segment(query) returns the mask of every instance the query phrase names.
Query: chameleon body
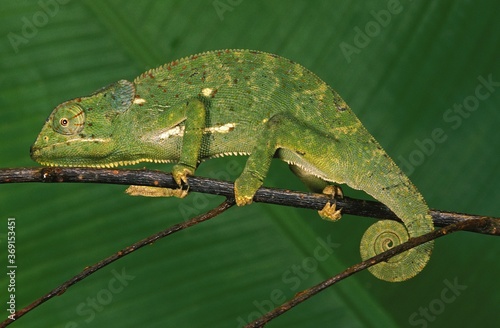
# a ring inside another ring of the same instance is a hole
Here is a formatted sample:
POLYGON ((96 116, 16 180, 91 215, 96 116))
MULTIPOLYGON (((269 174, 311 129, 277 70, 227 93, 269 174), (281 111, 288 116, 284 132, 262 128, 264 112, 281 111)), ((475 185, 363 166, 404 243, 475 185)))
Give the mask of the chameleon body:
MULTIPOLYGON (((297 175, 314 191, 322 191, 324 187, 336 183, 344 183, 353 188, 363 190, 389 207, 402 221, 404 225, 393 221, 381 221, 371 226, 362 238, 361 252, 363 260, 406 240, 434 230, 429 209, 420 193, 364 127, 342 98, 324 82, 304 67, 289 60, 272 54, 246 50, 223 50, 194 55, 143 73, 132 82, 122 80, 98 90, 89 96, 74 99, 57 106, 47 120, 31 150, 32 159, 44 165, 94 167, 111 167, 147 161, 162 162, 175 162, 172 173, 179 186, 193 173, 201 161, 215 157, 233 155, 249 155, 244 170, 235 182, 235 197, 238 205, 249 204, 266 176, 273 157, 286 161, 297 175)), ((422 270, 431 255, 432 243, 427 243, 404 253, 386 262, 375 265, 369 270, 378 278, 389 281, 402 281, 412 277, 422 270)), ((325 218, 337 219, 340 215, 334 206, 327 205, 320 215, 325 218)), ((148 195, 148 189, 138 189, 137 194, 148 195)))

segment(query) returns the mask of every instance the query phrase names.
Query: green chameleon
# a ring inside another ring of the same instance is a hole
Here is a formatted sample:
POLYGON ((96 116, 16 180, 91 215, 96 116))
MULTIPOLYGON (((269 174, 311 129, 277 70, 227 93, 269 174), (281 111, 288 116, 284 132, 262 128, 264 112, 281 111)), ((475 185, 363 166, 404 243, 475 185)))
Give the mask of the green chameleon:
MULTIPOLYGON (((42 165, 92 167, 112 167, 143 162, 175 162, 172 173, 179 187, 187 181, 186 177, 193 174, 201 161, 216 157, 232 155, 249 155, 243 173, 235 180, 235 198, 238 206, 249 204, 266 176, 273 157, 277 157, 289 164, 292 170, 312 191, 339 194, 341 190, 332 183, 344 183, 355 189, 361 189, 386 205, 401 219, 404 225, 394 221, 384 220, 372 225, 363 236, 360 247, 362 258, 366 259, 406 240, 433 231, 433 224, 428 207, 420 193, 364 127, 342 98, 324 82, 306 68, 287 59, 268 53, 245 50, 220 50, 191 56, 143 73, 132 82, 122 80, 98 90, 89 96, 74 99, 58 105, 50 115, 31 149, 31 157, 42 165)), ((375 276, 386 281, 403 281, 418 274, 429 260, 433 244, 429 242, 369 268, 375 276)), ((131 186, 127 192, 133 195, 154 196, 185 196, 183 189, 170 190, 162 188, 131 186)), ((323 219, 338 220, 341 212, 330 203, 319 214, 323 219)))

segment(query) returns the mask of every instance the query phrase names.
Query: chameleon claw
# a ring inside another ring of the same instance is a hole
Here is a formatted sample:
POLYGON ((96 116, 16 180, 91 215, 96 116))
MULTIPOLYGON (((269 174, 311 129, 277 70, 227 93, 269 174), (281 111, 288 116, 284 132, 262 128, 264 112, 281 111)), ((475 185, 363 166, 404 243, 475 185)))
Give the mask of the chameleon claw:
POLYGON ((318 211, 318 213, 322 219, 332 221, 336 221, 340 219, 341 217, 341 209, 337 210, 336 207, 336 203, 331 204, 329 201, 324 207, 322 210, 318 211))
POLYGON ((237 178, 234 184, 234 190, 236 203, 238 206, 242 206, 251 204, 253 200, 253 197, 260 185, 260 183, 257 179, 257 183, 255 183, 256 180, 250 175, 243 174, 237 178))
POLYGON ((241 206, 248 205, 252 203, 252 198, 246 197, 244 197, 240 196, 235 198, 237 206, 241 206))
POLYGON ((334 185, 329 185, 325 187, 322 192, 323 194, 328 195, 334 197, 338 197, 343 198, 343 192, 341 188, 341 187, 334 185))
POLYGON ((195 170, 191 167, 184 164, 177 164, 173 167, 172 174, 174 179, 176 183, 180 186, 184 184, 188 185, 187 184, 187 176, 189 175, 193 175, 195 170))
MULTIPOLYGON (((318 213, 322 219, 333 221, 338 221, 341 217, 341 209, 337 210, 335 201, 332 205, 329 201, 322 210, 318 211, 318 213)), ((343 193, 342 189, 338 186, 334 185, 327 185, 323 190, 323 194, 328 195, 332 197, 338 197, 343 198, 343 193)))

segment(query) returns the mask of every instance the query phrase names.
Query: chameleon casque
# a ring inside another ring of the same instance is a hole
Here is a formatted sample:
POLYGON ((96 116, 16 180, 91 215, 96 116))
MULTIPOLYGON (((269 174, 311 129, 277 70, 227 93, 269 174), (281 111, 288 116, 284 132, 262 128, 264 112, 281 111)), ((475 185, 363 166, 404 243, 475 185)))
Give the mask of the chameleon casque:
MULTIPOLYGON (((143 73, 132 82, 122 80, 98 90, 89 96, 66 101, 55 108, 47 120, 31 149, 31 157, 42 165, 90 167, 112 167, 143 162, 176 162, 171 173, 179 186, 193 173, 201 161, 215 157, 234 155, 249 155, 242 173, 235 181, 235 196, 238 206, 251 203, 256 190, 261 186, 274 156, 288 163, 292 170, 313 191, 335 193, 334 183, 344 183, 355 189, 361 189, 390 208, 404 223, 384 220, 374 224, 366 231, 361 242, 361 255, 364 260, 406 240, 434 230, 429 209, 420 193, 364 127, 342 98, 324 82, 306 68, 287 59, 268 53, 245 50, 220 50, 191 56, 143 73)), ((369 268, 376 277, 388 281, 403 281, 418 274, 429 260, 433 244, 429 242, 369 268)), ((128 193, 149 196, 169 196, 168 189, 132 186, 128 193)), ((335 220, 341 216, 334 205, 327 204, 320 214, 323 218, 335 220)))

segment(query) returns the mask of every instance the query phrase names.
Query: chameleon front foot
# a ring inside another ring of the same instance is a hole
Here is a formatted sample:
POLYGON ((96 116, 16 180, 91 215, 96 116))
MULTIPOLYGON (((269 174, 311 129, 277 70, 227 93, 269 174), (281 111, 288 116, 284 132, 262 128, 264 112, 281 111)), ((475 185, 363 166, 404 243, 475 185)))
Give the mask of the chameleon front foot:
POLYGON ((172 170, 172 175, 176 183, 180 186, 184 183, 185 184, 187 184, 187 176, 190 175, 194 175, 195 169, 194 167, 189 166, 185 164, 180 163, 175 165, 174 166, 172 170))
POLYGON ((130 195, 133 196, 157 197, 172 197, 183 198, 187 196, 189 190, 179 188, 177 189, 165 188, 146 186, 142 186, 132 185, 127 188, 125 192, 130 195))
MULTIPOLYGON (((318 213, 322 219, 332 221, 338 221, 341 217, 341 209, 336 209, 336 203, 331 204, 329 201, 322 210, 318 211, 318 213)), ((329 195, 333 197, 338 196, 343 197, 342 189, 338 186, 332 185, 327 185, 323 190, 323 194, 329 195)))
POLYGON ((261 180, 260 180, 249 173, 242 173, 236 180, 234 184, 235 199, 238 206, 242 206, 247 205, 252 203, 253 197, 258 189, 262 184, 261 180))

